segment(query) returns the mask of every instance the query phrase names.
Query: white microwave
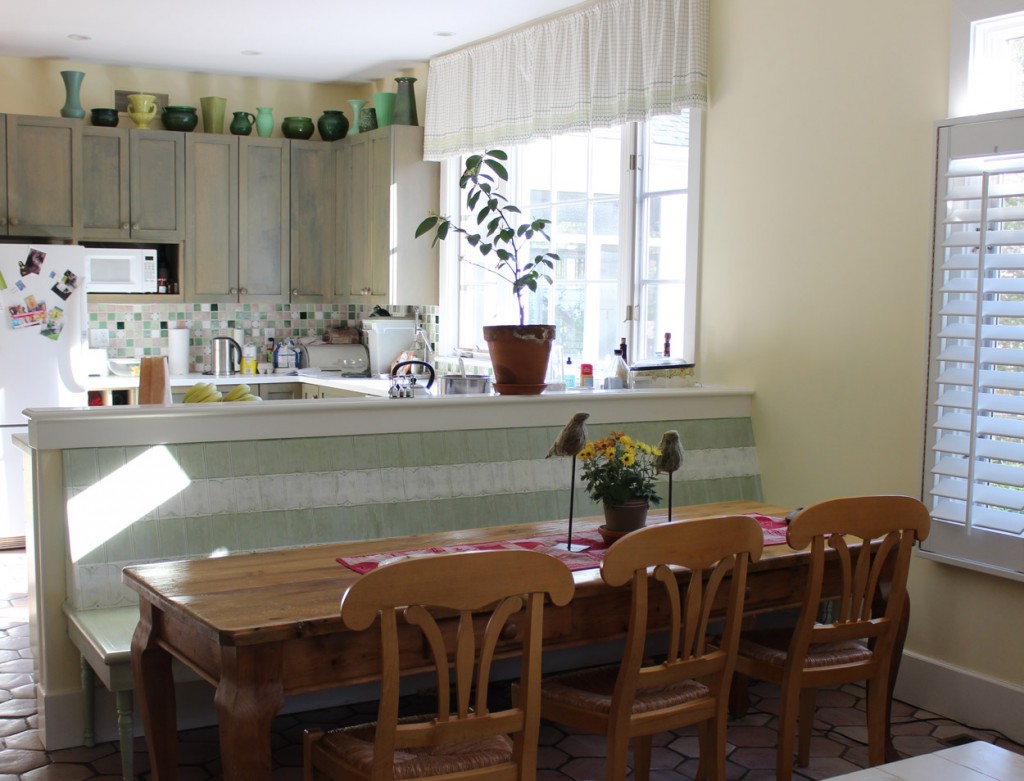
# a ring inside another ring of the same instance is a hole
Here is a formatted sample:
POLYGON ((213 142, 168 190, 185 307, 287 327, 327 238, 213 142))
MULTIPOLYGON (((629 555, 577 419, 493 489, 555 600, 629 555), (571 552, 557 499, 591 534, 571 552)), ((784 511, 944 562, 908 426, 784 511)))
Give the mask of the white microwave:
POLYGON ((157 249, 107 248, 87 248, 85 255, 86 291, 98 293, 156 293, 158 289, 157 249))

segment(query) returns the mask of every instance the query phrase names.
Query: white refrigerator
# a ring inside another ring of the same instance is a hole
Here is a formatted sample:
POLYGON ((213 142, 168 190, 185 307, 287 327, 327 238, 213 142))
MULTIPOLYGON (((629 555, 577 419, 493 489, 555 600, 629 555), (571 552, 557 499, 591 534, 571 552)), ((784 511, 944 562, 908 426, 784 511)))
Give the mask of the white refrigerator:
POLYGON ((31 507, 24 491, 24 453, 13 444, 12 436, 28 432, 24 409, 66 406, 87 406, 87 395, 84 388, 87 317, 84 249, 76 246, 42 244, 0 243, 0 303, 4 320, 0 327, 0 486, 0 547, 18 547, 22 545, 31 507))

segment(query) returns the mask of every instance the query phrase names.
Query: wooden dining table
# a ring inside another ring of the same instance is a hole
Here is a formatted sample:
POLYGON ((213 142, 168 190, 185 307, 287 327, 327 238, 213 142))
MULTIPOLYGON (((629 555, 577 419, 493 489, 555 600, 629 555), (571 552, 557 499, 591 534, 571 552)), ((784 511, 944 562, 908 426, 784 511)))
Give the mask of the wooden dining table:
MULTIPOLYGON (((131 647, 139 713, 144 727, 153 781, 177 779, 177 715, 171 663, 176 658, 214 686, 224 781, 268 781, 271 777, 271 727, 287 697, 378 679, 378 643, 371 632, 355 633, 344 629, 339 615, 339 595, 360 575, 336 561, 341 557, 520 539, 565 532, 565 520, 293 548, 213 558, 136 565, 124 569, 123 580, 140 595, 140 619, 131 647)), ((575 571, 576 596, 565 608, 549 607, 544 620, 544 649, 575 647, 625 636, 629 591, 605 586, 597 568, 575 571)), ((765 548, 761 560, 750 567, 745 608, 749 615, 800 604, 808 556, 783 544, 765 548)), ((747 500, 673 508, 672 520, 749 513, 784 516, 788 509, 747 500)), ((405 672, 426 670, 427 658, 413 640, 402 657, 405 672)), ((593 532, 601 523, 600 518, 575 519, 574 529, 593 532)), ((839 578, 831 576, 823 594, 836 595, 839 578)), ((651 521, 664 514, 653 511, 651 521)))

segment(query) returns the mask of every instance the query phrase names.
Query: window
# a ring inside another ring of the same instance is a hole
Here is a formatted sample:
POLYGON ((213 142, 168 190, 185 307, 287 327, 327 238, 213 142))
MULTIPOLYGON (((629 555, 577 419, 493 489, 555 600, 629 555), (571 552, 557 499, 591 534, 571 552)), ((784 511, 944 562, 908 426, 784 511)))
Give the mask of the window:
MULTIPOLYGON (((555 324, 562 353, 574 359, 596 362, 611 354, 624 336, 630 346, 629 360, 661 353, 665 332, 672 333, 673 355, 692 358, 695 344, 696 252, 697 193, 700 113, 695 111, 626 126, 565 135, 510 149, 508 197, 531 217, 549 219, 550 246, 538 235, 529 249, 530 256, 549 250, 559 254, 551 287, 543 283, 536 294, 528 296, 527 322, 555 324)), ((518 321, 518 312, 508 284, 489 271, 494 263, 464 243, 448 241, 444 251, 445 274, 441 350, 457 347, 483 352, 482 325, 518 321)), ((468 224, 463 197, 457 187, 460 160, 448 163, 448 213, 460 212, 460 224, 468 224)))
POLYGON ((965 116, 1024 108, 1024 0, 953 0, 952 6, 949 116, 965 116))
POLYGON ((931 337, 929 367, 925 494, 930 494, 934 525, 921 550, 943 557, 992 568, 1012 577, 1024 577, 1024 111, 1010 116, 1002 114, 987 121, 950 121, 938 127, 939 169, 936 193, 931 337))

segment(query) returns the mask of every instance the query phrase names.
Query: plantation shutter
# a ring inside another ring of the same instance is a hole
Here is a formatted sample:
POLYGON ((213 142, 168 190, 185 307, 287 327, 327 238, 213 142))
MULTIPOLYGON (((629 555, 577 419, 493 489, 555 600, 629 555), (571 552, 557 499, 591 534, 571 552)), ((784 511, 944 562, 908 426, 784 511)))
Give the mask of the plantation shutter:
POLYGON ((952 121, 939 127, 931 335, 929 371, 926 493, 930 493, 934 525, 922 549, 936 554, 1020 573, 1024 571, 1024 112, 971 121, 952 121))

